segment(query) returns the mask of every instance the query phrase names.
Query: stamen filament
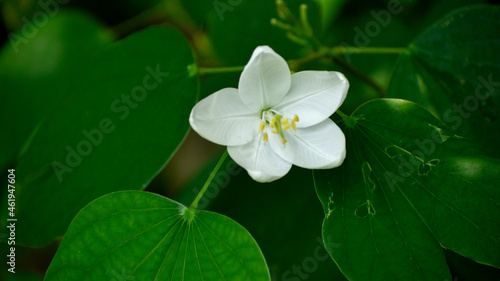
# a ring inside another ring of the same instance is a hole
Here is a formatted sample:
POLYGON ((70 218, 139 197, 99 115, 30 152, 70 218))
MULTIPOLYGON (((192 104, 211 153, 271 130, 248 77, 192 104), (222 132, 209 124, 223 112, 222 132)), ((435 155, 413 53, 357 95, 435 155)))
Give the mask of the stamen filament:
MULTIPOLYGON (((269 124, 272 133, 277 134, 281 137, 281 141, 283 145, 288 142, 285 137, 285 132, 291 128, 296 129, 296 122, 298 122, 298 116, 294 114, 294 117, 291 123, 289 118, 283 116, 278 112, 272 109, 268 109, 270 110, 263 111, 262 117, 264 121, 261 123, 260 130, 263 131, 266 125, 269 124)), ((269 142, 269 137, 267 133, 263 133, 263 138, 264 142, 269 142)))

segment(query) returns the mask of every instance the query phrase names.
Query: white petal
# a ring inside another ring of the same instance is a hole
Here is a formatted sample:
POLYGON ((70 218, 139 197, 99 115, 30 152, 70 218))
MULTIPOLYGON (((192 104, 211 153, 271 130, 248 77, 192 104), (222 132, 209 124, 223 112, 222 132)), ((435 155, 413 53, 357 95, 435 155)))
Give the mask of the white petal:
POLYGON ((199 135, 208 140, 221 145, 240 145, 250 142, 259 133, 260 117, 260 112, 249 110, 241 100, 238 94, 238 90, 233 88, 225 88, 207 97, 196 104, 192 111, 189 119, 191 126, 199 135))
POLYGON ((269 143, 264 143, 262 139, 262 132, 252 141, 244 145, 238 146, 228 146, 228 152, 232 159, 243 168, 247 170, 248 174, 256 181, 261 182, 270 182, 279 179, 288 173, 291 168, 292 164, 286 161, 280 157, 274 152, 269 143))
POLYGON ((285 60, 271 49, 269 46, 259 46, 254 51, 250 60, 245 67, 240 77, 238 89, 241 98, 248 107, 255 110, 260 110, 267 109, 279 103, 283 98, 289 89, 291 82, 291 76, 289 68, 285 60))
POLYGON ((324 120, 334 113, 340 107, 346 96, 349 87, 349 83, 345 76, 339 72, 317 71, 302 71, 292 75, 291 87, 288 93, 278 105, 272 108, 289 118, 298 115, 300 121, 296 123, 296 127, 308 127, 324 120))
POLYGON ((310 169, 326 169, 340 166, 345 158, 346 153, 345 136, 339 127, 331 120, 328 118, 318 124, 305 128, 297 128, 295 134, 286 132, 285 135, 288 142, 282 146, 280 136, 274 133, 270 142, 273 149, 279 156, 297 166, 310 169))

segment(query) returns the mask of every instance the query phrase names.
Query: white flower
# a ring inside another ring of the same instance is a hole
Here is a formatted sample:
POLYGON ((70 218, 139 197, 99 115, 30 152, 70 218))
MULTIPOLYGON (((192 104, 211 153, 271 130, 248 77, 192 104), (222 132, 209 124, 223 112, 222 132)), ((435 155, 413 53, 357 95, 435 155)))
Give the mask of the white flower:
POLYGON ((252 179, 261 182, 269 182, 283 177, 291 168, 292 164, 300 167, 312 169, 324 169, 336 167, 342 164, 346 153, 344 134, 336 124, 329 118, 339 107, 345 99, 349 85, 347 80, 340 72, 316 71, 302 71, 291 75, 286 61, 268 46, 258 46, 240 76, 238 88, 225 88, 205 98, 195 105, 190 116, 190 124, 199 135, 217 144, 228 146, 228 152, 234 161, 247 170, 252 179))

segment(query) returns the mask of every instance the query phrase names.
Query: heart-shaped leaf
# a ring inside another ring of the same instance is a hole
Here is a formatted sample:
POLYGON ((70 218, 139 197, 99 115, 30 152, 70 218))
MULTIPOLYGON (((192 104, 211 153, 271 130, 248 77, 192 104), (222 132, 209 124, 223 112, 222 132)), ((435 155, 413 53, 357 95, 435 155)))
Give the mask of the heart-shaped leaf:
POLYGON ((16 158, 19 154, 22 147, 41 119, 55 106, 57 101, 68 94, 67 90, 75 74, 80 68, 95 52, 112 43, 114 37, 94 19, 83 13, 74 11, 60 11, 56 17, 50 19, 46 25, 25 24, 18 32, 9 34, 10 39, 4 46, 0 54, 0 78, 2 103, 0 103, 0 126, 9 133, 9 138, 0 138, 0 163, 5 166, 9 162, 16 162, 16 158))
POLYGON ((196 280, 212 281, 227 280, 270 280, 268 269, 263 256, 255 241, 245 229, 231 219, 217 213, 193 210, 167 198, 141 191, 123 191, 106 195, 89 204, 76 216, 62 242, 59 249, 46 274, 45 281, 116 280, 183 280, 187 281, 196 280))
MULTIPOLYGON (((321 280, 332 280, 339 281, 346 280, 326 251, 321 238, 321 224, 324 217, 321 205, 318 201, 314 188, 311 171, 295 167, 282 179, 270 183, 262 184, 258 183, 249 177, 248 173, 228 157, 214 177, 198 207, 207 208, 218 213, 230 216, 249 231, 256 240, 265 256, 273 280, 294 280, 298 279, 321 280)), ((216 163, 211 163, 200 172, 197 177, 184 188, 184 192, 178 197, 180 201, 187 203, 192 202, 216 163)))
POLYGON ((455 130, 462 136, 474 140, 483 146, 483 150, 493 156, 500 157, 500 153, 497 148, 500 137, 500 116, 498 116, 500 100, 500 41, 500 7, 482 5, 464 8, 454 12, 432 26, 409 46, 408 50, 402 55, 397 65, 388 90, 388 97, 404 98, 418 103, 426 108, 455 130))
POLYGON ((182 141, 189 127, 188 120, 189 113, 196 100, 198 88, 198 78, 189 67, 195 63, 188 43, 179 31, 166 27, 159 26, 148 28, 102 49, 81 65, 73 65, 74 71, 71 76, 71 86, 63 90, 62 99, 40 123, 21 156, 17 165, 18 219, 23 222, 18 229, 18 242, 31 245, 42 245, 64 234, 71 220, 81 208, 94 199, 111 191, 143 189, 161 169, 182 141))
POLYGON ((316 189, 326 214, 323 227, 323 238, 327 245, 337 245, 327 249, 349 280, 400 280, 411 279, 452 280, 440 245, 479 262, 500 267, 500 200, 499 179, 500 161, 480 155, 467 142, 451 133, 449 129, 423 108, 411 102, 400 100, 374 100, 361 106, 342 124, 346 135, 348 155, 343 165, 336 169, 315 172, 316 189))

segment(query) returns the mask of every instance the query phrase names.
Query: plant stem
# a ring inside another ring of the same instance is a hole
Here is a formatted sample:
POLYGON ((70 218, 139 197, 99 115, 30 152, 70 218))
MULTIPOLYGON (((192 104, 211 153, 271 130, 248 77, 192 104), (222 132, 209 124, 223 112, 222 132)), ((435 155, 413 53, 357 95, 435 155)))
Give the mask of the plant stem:
MULTIPOLYGON (((356 48, 358 47, 344 47, 338 46, 331 48, 323 47, 323 48, 304 57, 297 59, 288 61, 291 70, 295 71, 302 65, 327 56, 332 56, 333 60, 351 72, 372 87, 379 93, 381 97, 385 97, 385 90, 369 77, 338 57, 341 54, 400 54, 406 50, 406 48, 396 48, 374 47, 356 48)), ((245 66, 233 66, 231 67, 216 67, 212 68, 200 67, 198 69, 198 74, 200 75, 235 72, 239 72, 243 70, 245 66)))
POLYGON ((377 83, 373 80, 370 77, 359 70, 352 65, 344 61, 338 57, 332 57, 333 61, 341 66, 351 73, 359 78, 373 88, 378 92, 381 98, 384 98, 386 94, 384 88, 377 83))
POLYGON ((198 29, 196 21, 193 20, 185 10, 179 0, 163 0, 156 5, 132 17, 127 20, 116 25, 111 28, 120 38, 142 28, 153 24, 164 23, 168 23, 175 26, 188 34, 193 34, 198 29))
POLYGON ((237 72, 241 72, 244 68, 244 66, 234 66, 232 67, 218 67, 210 68, 202 67, 198 67, 198 74, 200 75, 213 74, 220 73, 237 72))
POLYGON ((330 49, 330 54, 334 56, 341 54, 399 54, 403 53, 406 49, 405 47, 398 47, 394 48, 388 47, 351 47, 337 46, 330 49))
POLYGON ((349 118, 350 117, 342 112, 343 111, 337 110, 336 113, 340 116, 341 116, 343 120, 345 120, 349 118))
POLYGON ((307 13, 308 7, 306 4, 301 4, 300 7, 300 19, 303 27, 307 36, 311 37, 313 36, 313 32, 312 27, 311 27, 309 22, 307 13))
POLYGON ((328 49, 323 49, 316 52, 311 53, 304 57, 297 59, 293 60, 289 60, 288 63, 292 71, 296 71, 299 67, 303 65, 322 58, 325 56, 328 51, 328 49))
POLYGON ((198 206, 198 204, 201 199, 206 191, 210 185, 210 184, 220 168, 228 155, 227 148, 224 153, 219 160, 209 177, 193 202, 190 206, 189 209, 196 209, 198 206))

